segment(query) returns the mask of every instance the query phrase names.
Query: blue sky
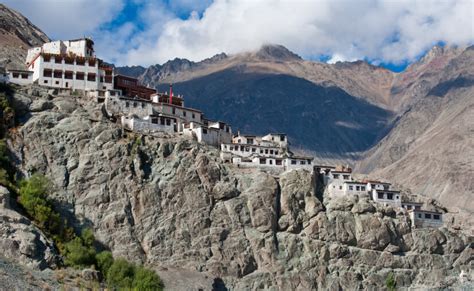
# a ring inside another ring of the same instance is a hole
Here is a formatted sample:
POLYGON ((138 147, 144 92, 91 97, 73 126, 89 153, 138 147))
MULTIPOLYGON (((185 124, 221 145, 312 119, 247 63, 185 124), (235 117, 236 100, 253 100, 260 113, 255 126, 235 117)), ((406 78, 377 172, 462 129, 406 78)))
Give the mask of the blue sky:
POLYGON ((139 0, 4 0, 5 4, 19 11, 54 39, 68 39, 91 35, 95 40, 97 54, 107 61, 122 65, 145 65, 160 64, 177 57, 198 61, 221 52, 229 54, 256 50, 263 44, 271 43, 284 45, 304 58, 329 62, 363 60, 398 71, 415 61, 434 45, 439 43, 462 46, 474 43, 473 0, 337 0, 200 0, 157 0, 153 1, 139 0))

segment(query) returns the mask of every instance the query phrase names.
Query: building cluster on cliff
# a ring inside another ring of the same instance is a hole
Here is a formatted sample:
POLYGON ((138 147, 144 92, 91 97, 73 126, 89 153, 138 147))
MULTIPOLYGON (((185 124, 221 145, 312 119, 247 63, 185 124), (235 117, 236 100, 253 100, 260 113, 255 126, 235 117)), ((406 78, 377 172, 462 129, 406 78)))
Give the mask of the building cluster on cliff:
POLYGON ((392 189, 390 183, 368 180, 357 181, 352 178, 352 169, 345 167, 319 166, 314 165, 312 157, 295 155, 290 149, 287 136, 282 133, 271 133, 264 136, 233 134, 231 126, 224 122, 207 119, 202 111, 185 106, 183 96, 173 94, 171 84, 169 92, 161 93, 154 89, 142 86, 136 78, 114 74, 114 68, 95 56, 93 42, 89 37, 75 40, 50 42, 28 50, 25 69, 8 69, 0 68, 0 82, 7 82, 23 85, 34 83, 54 89, 74 91, 81 91, 103 104, 109 116, 119 121, 126 130, 150 135, 173 134, 181 134, 219 148, 222 160, 243 167, 259 168, 275 174, 294 169, 303 169, 324 177, 324 183, 330 196, 369 195, 374 202, 398 207, 406 211, 415 227, 439 227, 443 225, 441 213, 422 210, 422 204, 403 201, 400 192, 392 189))

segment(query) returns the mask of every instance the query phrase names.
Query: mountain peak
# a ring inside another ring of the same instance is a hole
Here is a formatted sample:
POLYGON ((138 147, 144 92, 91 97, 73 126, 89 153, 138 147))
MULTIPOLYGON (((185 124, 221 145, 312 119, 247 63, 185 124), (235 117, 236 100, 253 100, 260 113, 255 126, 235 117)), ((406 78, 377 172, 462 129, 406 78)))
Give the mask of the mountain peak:
POLYGON ((285 47, 281 45, 269 44, 265 44, 256 52, 256 56, 261 59, 269 60, 284 61, 289 61, 302 60, 302 58, 296 54, 292 52, 285 47))

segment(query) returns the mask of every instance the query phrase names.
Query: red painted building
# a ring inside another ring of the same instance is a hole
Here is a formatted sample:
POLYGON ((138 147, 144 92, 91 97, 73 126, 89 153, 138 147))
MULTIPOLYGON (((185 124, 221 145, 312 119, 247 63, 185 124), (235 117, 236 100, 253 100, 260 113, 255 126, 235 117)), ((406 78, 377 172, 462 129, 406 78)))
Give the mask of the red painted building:
POLYGON ((114 78, 114 88, 117 89, 122 90, 122 95, 129 97, 136 97, 149 100, 151 99, 151 95, 156 93, 156 90, 140 85, 138 79, 122 75, 116 75, 114 78))

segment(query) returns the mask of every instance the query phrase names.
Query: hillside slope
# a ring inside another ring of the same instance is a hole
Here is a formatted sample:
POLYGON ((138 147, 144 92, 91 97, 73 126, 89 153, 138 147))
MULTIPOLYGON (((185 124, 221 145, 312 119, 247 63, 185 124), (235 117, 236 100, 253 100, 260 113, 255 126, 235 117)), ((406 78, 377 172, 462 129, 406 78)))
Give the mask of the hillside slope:
POLYGON ((447 229, 413 229, 406 216, 390 207, 376 204, 367 197, 335 199, 315 193, 315 179, 306 171, 289 171, 277 179, 257 170, 236 168, 221 161, 217 149, 177 136, 149 137, 126 133, 104 115, 101 105, 77 96, 50 96, 45 89, 34 87, 15 93, 15 103, 26 123, 12 132, 9 141, 20 171, 27 174, 36 171, 44 173, 53 181, 58 207, 74 221, 76 228, 92 227, 101 243, 117 256, 144 263, 158 271, 170 290, 181 290, 193 285, 193 290, 240 290, 277 289, 287 290, 384 288, 387 275, 393 272, 398 287, 431 288, 470 287, 458 279, 462 270, 467 270, 471 257, 470 238, 447 229))
POLYGON ((367 158, 359 164, 358 169, 405 184, 415 192, 438 199, 447 205, 460 208, 470 212, 474 210, 473 196, 474 192, 474 55, 474 47, 470 47, 448 62, 443 70, 437 72, 436 79, 440 80, 426 89, 426 96, 415 99, 414 103, 405 113, 401 115, 388 135, 373 149, 368 153, 367 158))
POLYGON ((0 3, 0 66, 18 67, 22 68, 26 57, 27 49, 31 47, 40 45, 45 42, 49 41, 49 38, 38 28, 22 15, 0 3))

